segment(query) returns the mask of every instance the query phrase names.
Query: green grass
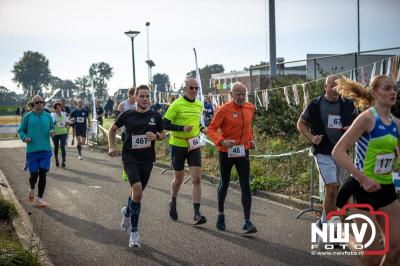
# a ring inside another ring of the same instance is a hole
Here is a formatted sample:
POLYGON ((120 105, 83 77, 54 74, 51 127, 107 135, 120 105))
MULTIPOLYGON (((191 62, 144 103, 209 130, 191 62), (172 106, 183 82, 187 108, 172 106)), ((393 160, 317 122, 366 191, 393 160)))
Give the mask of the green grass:
POLYGON ((12 219, 16 217, 18 213, 14 205, 10 202, 4 199, 0 198, 0 219, 12 219))
POLYGON ((35 254, 31 252, 24 249, 19 243, 6 239, 2 236, 0 236, 0 265, 9 266, 24 266, 28 265, 33 266, 40 266, 39 260, 35 254))
POLYGON ((19 242, 14 228, 12 224, 12 219, 18 215, 17 211, 14 205, 10 202, 5 200, 0 196, 0 265, 15 266, 22 265, 20 266, 30 265, 35 266, 40 264, 38 258, 35 253, 31 250, 25 250, 19 242))

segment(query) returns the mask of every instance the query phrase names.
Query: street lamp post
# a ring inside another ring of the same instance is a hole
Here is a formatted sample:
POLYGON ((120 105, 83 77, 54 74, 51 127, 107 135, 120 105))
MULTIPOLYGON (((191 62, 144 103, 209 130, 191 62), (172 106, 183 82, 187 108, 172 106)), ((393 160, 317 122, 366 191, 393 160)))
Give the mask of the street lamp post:
MULTIPOLYGON (((149 61, 150 60, 149 55, 149 30, 150 22, 146 22, 146 26, 147 34, 147 61, 149 61)), ((151 68, 149 64, 148 69, 148 83, 150 86, 151 82, 151 68)))
POLYGON ((153 89, 155 89, 151 86, 153 85, 152 78, 152 67, 156 66, 153 60, 150 60, 149 53, 149 30, 150 22, 146 22, 147 36, 147 60, 145 61, 148 66, 148 84, 152 89, 154 95, 154 99, 155 97, 155 93, 156 93, 153 89))
POLYGON ((131 31, 131 30, 124 33, 131 39, 132 47, 132 57, 133 73, 133 84, 134 88, 136 85, 135 72, 135 68, 134 51, 134 38, 141 32, 137 31, 131 31))

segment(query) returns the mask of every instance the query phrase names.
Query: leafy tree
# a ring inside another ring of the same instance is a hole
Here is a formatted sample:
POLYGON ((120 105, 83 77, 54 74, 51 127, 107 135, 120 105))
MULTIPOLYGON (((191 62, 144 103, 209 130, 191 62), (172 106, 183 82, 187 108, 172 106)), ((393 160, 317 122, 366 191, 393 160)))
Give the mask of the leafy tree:
POLYGON ((108 64, 104 62, 99 62, 101 63, 93 63, 90 68, 89 71, 89 75, 91 83, 95 90, 96 97, 101 99, 105 99, 107 97, 108 93, 108 89, 106 81, 107 81, 113 76, 112 67, 108 64))
POLYGON ((154 86, 157 86, 157 91, 165 91, 165 84, 169 84, 170 83, 168 74, 163 73, 158 73, 154 75, 153 76, 153 82, 154 86))
MULTIPOLYGON (((201 78, 201 83, 203 91, 204 94, 210 92, 211 92, 211 90, 209 82, 212 74, 220 73, 224 73, 224 69, 223 65, 219 64, 214 64, 212 65, 207 65, 203 68, 200 68, 199 70, 201 78)), ((186 75, 187 78, 195 78, 196 76, 196 72, 197 71, 193 70, 189 72, 186 75)))
POLYGON ((50 82, 51 92, 52 93, 54 93, 55 90, 60 89, 60 90, 62 89, 62 85, 63 81, 62 79, 56 76, 51 76, 50 82))
POLYGON ((90 77, 88 76, 81 76, 83 77, 79 77, 75 80, 75 84, 77 89, 75 92, 75 95, 79 98, 80 98, 84 99, 88 97, 89 93, 90 83, 90 77))
POLYGON ((14 65, 12 72, 14 74, 13 81, 23 88, 25 94, 28 98, 36 94, 41 94, 43 86, 47 85, 50 81, 51 77, 51 73, 49 67, 49 62, 43 54, 37 52, 26 51, 21 59, 17 62, 14 65))
POLYGON ((260 63, 254 65, 250 65, 250 67, 244 67, 243 70, 245 71, 249 71, 251 67, 252 68, 253 68, 261 66, 266 66, 267 63, 265 61, 261 61, 260 63))
POLYGON ((5 106, 11 106, 17 104, 18 100, 18 97, 16 93, 12 91, 9 91, 6 87, 2 86, 0 86, 0 105, 5 106))
MULTIPOLYGON (((289 86, 288 89, 289 94, 290 106, 287 103, 285 98, 283 89, 271 90, 268 91, 269 101, 268 111, 263 108, 258 108, 255 113, 254 123, 262 134, 285 137, 290 138, 297 134, 296 123, 304 107, 303 92, 301 86, 297 86, 300 100, 300 105, 295 105, 291 85, 304 83, 302 80, 295 76, 284 76, 286 77, 277 76, 271 82, 275 88, 285 86, 289 86)), ((309 100, 310 100, 319 95, 323 94, 323 81, 317 82, 308 83, 306 87, 309 95, 309 100)), ((254 97, 250 94, 248 99, 254 103, 254 97)), ((261 99, 261 92, 259 95, 261 99)))
POLYGON ((62 90, 64 91, 64 97, 73 97, 73 94, 74 92, 77 88, 74 82, 68 79, 63 81, 63 86, 62 90))

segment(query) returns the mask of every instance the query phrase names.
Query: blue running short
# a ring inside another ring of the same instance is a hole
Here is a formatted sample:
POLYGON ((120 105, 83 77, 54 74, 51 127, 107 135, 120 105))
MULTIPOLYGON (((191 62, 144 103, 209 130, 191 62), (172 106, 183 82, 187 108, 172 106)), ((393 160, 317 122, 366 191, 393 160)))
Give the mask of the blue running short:
POLYGON ((33 152, 27 153, 28 166, 29 172, 36 172, 40 168, 45 169, 43 170, 49 171, 51 162, 52 152, 50 151, 40 151, 38 152, 33 152))

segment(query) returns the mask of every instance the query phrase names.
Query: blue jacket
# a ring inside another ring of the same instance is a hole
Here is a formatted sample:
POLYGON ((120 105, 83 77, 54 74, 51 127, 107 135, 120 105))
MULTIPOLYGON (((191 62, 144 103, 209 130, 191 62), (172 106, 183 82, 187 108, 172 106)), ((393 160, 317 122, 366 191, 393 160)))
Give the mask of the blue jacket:
POLYGON ((27 137, 31 138, 31 142, 27 144, 27 153, 33 152, 44 151, 51 151, 50 138, 50 131, 52 131, 54 127, 53 120, 50 114, 44 111, 37 115, 35 112, 29 112, 24 115, 18 129, 18 134, 20 139, 24 141, 27 137))

